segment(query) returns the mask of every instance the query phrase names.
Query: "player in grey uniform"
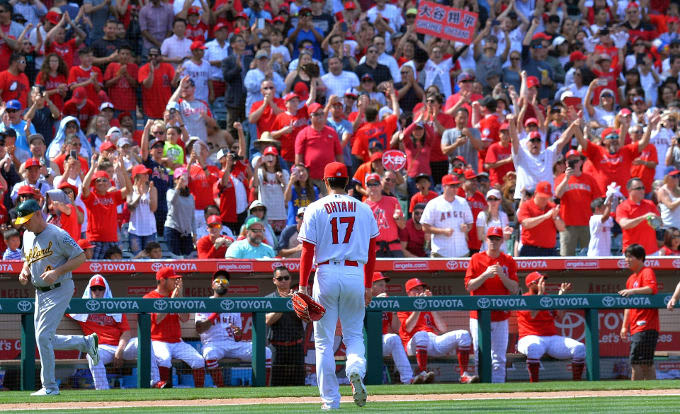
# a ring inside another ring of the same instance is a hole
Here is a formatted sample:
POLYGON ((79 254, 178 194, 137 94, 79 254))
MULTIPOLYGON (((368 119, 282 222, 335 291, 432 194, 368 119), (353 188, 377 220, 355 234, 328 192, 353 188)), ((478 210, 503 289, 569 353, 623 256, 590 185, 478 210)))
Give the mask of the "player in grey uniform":
POLYGON ((74 288, 71 272, 83 263, 86 259, 83 251, 67 232, 45 221, 40 211, 40 207, 34 198, 21 203, 17 208, 16 226, 23 225, 26 230, 23 237, 23 248, 24 264, 19 277, 20 283, 24 285, 30 281, 36 289, 36 295, 34 317, 35 334, 41 359, 41 376, 42 388, 30 395, 36 396, 59 395, 59 390, 55 378, 55 363, 54 350, 76 349, 89 354, 95 365, 99 362, 98 347, 98 336, 94 334, 88 336, 72 335, 56 335, 56 331, 73 294, 74 288))

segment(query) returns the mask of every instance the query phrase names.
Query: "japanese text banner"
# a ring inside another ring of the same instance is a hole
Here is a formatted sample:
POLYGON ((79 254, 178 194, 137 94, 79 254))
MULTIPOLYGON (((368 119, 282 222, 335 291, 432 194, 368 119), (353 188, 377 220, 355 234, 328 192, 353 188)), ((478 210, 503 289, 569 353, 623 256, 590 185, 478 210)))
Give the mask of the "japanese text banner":
POLYGON ((416 32, 461 42, 467 44, 472 44, 476 24, 478 16, 476 13, 450 7, 427 1, 421 1, 419 7, 415 24, 416 28, 416 32))

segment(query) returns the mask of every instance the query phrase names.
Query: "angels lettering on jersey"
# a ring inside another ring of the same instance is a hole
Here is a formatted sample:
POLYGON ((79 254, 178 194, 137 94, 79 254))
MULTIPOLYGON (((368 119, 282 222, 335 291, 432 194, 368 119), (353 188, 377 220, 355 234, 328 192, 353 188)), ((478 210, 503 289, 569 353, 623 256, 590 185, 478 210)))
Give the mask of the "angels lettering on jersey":
POLYGON ((440 217, 440 221, 444 221, 450 218, 465 218, 465 212, 463 211, 447 211, 445 212, 441 212, 440 217))
POLYGON ((388 229, 390 228, 389 223, 386 217, 385 212, 386 211, 379 207, 374 210, 374 215, 379 228, 382 229, 388 229))

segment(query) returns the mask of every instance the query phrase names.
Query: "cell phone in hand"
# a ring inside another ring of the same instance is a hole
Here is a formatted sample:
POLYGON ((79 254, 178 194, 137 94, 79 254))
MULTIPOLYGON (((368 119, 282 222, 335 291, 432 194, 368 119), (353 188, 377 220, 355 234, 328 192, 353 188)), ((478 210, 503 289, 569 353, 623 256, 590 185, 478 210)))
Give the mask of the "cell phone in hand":
POLYGON ((71 150, 70 153, 70 157, 72 158, 76 158, 77 160, 77 151, 75 150, 71 150))

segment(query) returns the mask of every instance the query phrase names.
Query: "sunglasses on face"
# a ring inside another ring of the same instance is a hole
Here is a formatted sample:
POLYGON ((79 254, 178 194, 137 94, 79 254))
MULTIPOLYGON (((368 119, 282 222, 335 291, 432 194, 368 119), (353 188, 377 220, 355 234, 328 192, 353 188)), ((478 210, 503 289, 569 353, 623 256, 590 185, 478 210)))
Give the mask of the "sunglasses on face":
POLYGON ((89 290, 94 291, 105 291, 105 287, 99 286, 94 286, 89 288, 91 289, 89 290))
POLYGON ((216 282, 220 284, 229 285, 229 281, 225 278, 217 278, 212 282, 214 283, 216 282))
POLYGON ((498 201, 500 201, 500 199, 493 197, 489 197, 491 198, 487 198, 487 201, 493 202, 498 201))
POLYGON ((274 278, 278 281, 286 281, 290 280, 290 276, 282 276, 274 278))
POLYGON ((631 191, 635 190, 636 191, 644 191, 644 187, 642 186, 637 187, 631 188, 631 191))
POLYGON ((366 186, 371 187, 376 187, 380 185, 380 183, 376 182, 371 182, 366 184, 368 185, 366 186))

